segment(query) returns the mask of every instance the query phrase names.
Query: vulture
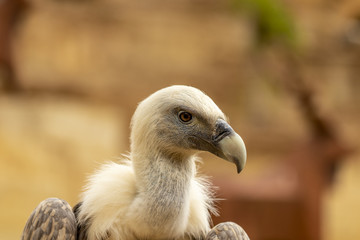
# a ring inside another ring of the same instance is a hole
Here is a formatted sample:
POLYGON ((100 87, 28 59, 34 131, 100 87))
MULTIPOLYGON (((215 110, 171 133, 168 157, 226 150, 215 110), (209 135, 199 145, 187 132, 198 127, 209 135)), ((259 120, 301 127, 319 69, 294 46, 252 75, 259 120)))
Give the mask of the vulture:
POLYGON ((22 239, 80 239, 99 240, 112 239, 135 240, 150 240, 221 239, 249 239, 241 227, 234 223, 229 222, 220 224, 211 229, 210 213, 216 212, 214 205, 214 194, 210 183, 203 177, 198 176, 196 165, 198 159, 197 154, 202 151, 207 151, 235 165, 238 173, 244 168, 246 161, 246 149, 243 140, 228 123, 227 118, 211 98, 198 89, 188 86, 176 85, 159 90, 140 102, 131 120, 130 153, 117 162, 105 163, 96 173, 90 177, 81 196, 80 202, 72 209, 66 201, 55 198, 46 199, 33 211, 24 228, 22 239))

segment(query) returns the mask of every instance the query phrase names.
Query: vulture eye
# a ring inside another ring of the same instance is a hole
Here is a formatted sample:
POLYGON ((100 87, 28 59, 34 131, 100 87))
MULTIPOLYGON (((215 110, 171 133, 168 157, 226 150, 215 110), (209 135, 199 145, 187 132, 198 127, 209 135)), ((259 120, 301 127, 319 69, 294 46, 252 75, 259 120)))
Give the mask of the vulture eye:
POLYGON ((186 123, 192 120, 192 116, 189 112, 181 111, 178 116, 181 121, 185 123, 186 123))

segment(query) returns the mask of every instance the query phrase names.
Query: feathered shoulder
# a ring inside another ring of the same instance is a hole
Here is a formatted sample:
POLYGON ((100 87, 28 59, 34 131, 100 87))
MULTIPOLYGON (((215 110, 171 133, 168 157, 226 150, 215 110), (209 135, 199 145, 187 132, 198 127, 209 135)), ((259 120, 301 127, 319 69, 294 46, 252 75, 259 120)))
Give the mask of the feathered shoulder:
POLYGON ((88 182, 82 195, 81 205, 79 211, 78 220, 80 225, 85 225, 93 236, 88 236, 91 240, 106 235, 107 233, 117 221, 118 216, 123 216, 127 211, 136 194, 136 189, 135 178, 130 160, 125 159, 120 162, 109 162, 101 166, 99 170, 96 171, 96 173, 89 177, 88 182))

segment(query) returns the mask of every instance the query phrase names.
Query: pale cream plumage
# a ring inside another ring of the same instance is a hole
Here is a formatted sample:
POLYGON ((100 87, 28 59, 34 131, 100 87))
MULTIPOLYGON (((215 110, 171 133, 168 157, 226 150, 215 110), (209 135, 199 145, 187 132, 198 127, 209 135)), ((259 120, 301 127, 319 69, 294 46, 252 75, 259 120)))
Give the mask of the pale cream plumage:
POLYGON ((87 232, 89 239, 97 239, 108 235, 118 239, 166 239, 201 238, 210 230, 209 220, 209 211, 214 211, 209 186, 200 178, 196 177, 195 156, 196 151, 185 143, 188 139, 182 139, 183 124, 172 118, 180 111, 188 111, 198 118, 198 124, 215 126, 216 121, 220 119, 225 120, 225 116, 212 100, 198 89, 185 86, 174 86, 160 90, 140 103, 132 119, 131 149, 130 160, 124 164, 113 163, 106 165, 96 174, 91 178, 84 195, 79 214, 80 224, 88 225, 87 232), (173 137, 181 139, 173 141, 173 137))
POLYGON ((76 206, 74 211, 78 222, 79 239, 127 239, 203 239, 210 230, 210 212, 214 212, 212 191, 210 185, 202 178, 197 176, 195 163, 197 159, 196 154, 200 151, 208 151, 226 160, 235 163, 239 173, 244 166, 246 159, 246 153, 245 146, 242 140, 226 122, 224 114, 210 98, 198 89, 186 86, 172 86, 158 91, 140 103, 135 112, 131 124, 131 150, 129 156, 118 162, 111 162, 101 167, 89 180, 80 203, 76 206), (186 118, 181 117, 185 111, 186 118))

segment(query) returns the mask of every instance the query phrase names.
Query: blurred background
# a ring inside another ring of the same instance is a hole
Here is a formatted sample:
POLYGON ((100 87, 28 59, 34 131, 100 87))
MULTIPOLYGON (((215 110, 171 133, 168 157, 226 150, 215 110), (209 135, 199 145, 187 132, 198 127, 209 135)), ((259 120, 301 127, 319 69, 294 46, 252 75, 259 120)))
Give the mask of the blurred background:
POLYGON ((192 85, 206 92, 229 117, 234 128, 244 139, 248 149, 248 161, 245 170, 238 176, 233 166, 208 154, 202 154, 204 161, 199 171, 209 176, 218 188, 218 196, 227 200, 219 202, 220 217, 213 217, 214 222, 234 221, 241 225, 253 240, 295 240, 299 239, 349 240, 360 239, 360 157, 358 152, 360 127, 360 5, 358 0, 220 0, 181 0, 167 1, 153 0, 144 2, 116 0, 0 0, 0 239, 19 239, 27 218, 40 201, 49 197, 65 198, 71 205, 76 204, 87 177, 104 161, 115 160, 129 149, 129 122, 137 103, 158 89, 175 84, 192 85))

